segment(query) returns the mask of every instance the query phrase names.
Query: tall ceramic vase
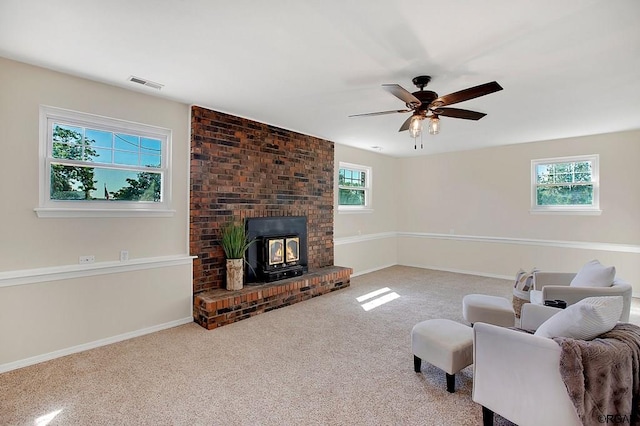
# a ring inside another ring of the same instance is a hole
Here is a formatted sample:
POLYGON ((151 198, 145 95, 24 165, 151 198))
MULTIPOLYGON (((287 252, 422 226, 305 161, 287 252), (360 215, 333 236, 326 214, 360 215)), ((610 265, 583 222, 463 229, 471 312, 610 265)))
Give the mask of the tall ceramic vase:
POLYGON ((227 290, 239 290, 243 288, 243 263, 244 259, 227 259, 226 268, 227 266, 227 282, 226 286, 227 290))

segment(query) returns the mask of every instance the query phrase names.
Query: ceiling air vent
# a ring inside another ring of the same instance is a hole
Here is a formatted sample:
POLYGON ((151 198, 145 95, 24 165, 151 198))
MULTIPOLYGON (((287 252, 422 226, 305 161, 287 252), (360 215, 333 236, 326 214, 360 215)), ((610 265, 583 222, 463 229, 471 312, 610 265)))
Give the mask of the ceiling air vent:
POLYGON ((163 87, 163 85, 158 83, 154 82, 141 78, 133 76, 130 76, 128 80, 135 83, 139 84, 159 90, 163 87))

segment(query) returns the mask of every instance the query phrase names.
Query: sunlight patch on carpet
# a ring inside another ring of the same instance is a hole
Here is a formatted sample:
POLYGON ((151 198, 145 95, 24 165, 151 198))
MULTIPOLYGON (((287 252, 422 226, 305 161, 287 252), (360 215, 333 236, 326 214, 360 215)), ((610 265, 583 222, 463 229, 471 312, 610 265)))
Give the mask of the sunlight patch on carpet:
MULTIPOLYGON (((382 305, 387 303, 400 297, 400 295, 395 292, 388 293, 387 292, 391 290, 387 288, 385 292, 378 293, 377 295, 384 293, 387 293, 379 297, 361 305, 364 310, 368 311, 382 305)), ((376 296, 372 296, 368 298, 375 297, 376 296)), ((366 298, 362 300, 367 300, 366 298)))
POLYGON ((391 289, 387 287, 385 287, 366 294, 355 299, 359 302, 362 302, 369 299, 385 293, 391 291, 391 289))
POLYGON ((45 426, 49 424, 61 411, 62 413, 62 409, 58 409, 60 410, 53 411, 45 415, 36 418, 35 422, 35 426, 45 426))

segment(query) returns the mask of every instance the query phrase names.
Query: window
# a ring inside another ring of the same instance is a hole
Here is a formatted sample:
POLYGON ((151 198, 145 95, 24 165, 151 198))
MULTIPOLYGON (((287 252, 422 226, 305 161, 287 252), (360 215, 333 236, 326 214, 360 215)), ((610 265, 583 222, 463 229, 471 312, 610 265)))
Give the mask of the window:
POLYGON ((598 155, 581 156, 532 160, 532 212, 559 212, 581 214, 599 214, 599 198, 598 155))
POLYGON ((364 166, 341 162, 339 163, 338 186, 338 210, 343 211, 352 211, 356 212, 371 211, 371 168, 364 166))
POLYGON ((170 215, 170 157, 171 131, 167 129, 55 108, 42 106, 40 110, 40 207, 35 209, 40 217, 55 216, 120 216, 143 215, 170 215))

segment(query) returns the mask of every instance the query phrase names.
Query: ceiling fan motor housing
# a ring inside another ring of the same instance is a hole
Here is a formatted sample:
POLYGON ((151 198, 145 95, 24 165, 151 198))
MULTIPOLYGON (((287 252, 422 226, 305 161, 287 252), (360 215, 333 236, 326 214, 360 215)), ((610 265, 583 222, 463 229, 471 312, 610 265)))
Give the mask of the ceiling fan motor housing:
MULTIPOLYGON (((424 88, 431 80, 430 76, 422 75, 424 76, 418 76, 412 79, 413 84, 421 90, 412 93, 413 96, 420 100, 421 104, 416 107, 414 105, 415 111, 425 114, 431 102, 438 98, 438 94, 432 91, 425 91, 424 88)), ((408 104, 407 106, 411 108, 408 104)))
POLYGON ((427 109, 431 102, 438 98, 438 94, 435 92, 427 90, 420 90, 411 94, 414 96, 419 100, 420 100, 421 104, 417 109, 427 109))

